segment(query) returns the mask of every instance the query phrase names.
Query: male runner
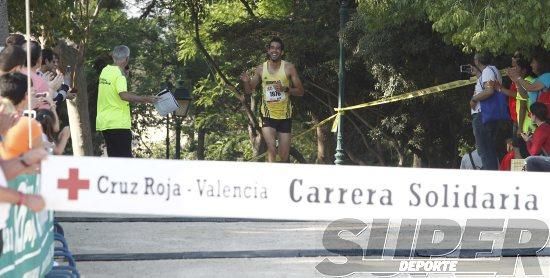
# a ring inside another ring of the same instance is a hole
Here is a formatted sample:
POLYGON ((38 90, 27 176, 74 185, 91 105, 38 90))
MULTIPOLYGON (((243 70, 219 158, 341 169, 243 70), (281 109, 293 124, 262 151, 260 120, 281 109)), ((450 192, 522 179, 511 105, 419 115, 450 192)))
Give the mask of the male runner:
POLYGON ((257 85, 261 82, 262 86, 262 97, 260 111, 262 123, 262 133, 268 147, 267 157, 269 162, 276 162, 277 152, 281 162, 288 162, 291 137, 291 125, 292 108, 290 96, 303 96, 304 90, 296 69, 294 65, 281 59, 284 53, 284 45, 282 39, 275 37, 270 40, 267 50, 268 60, 255 68, 255 74, 251 77, 245 72, 240 76, 243 82, 245 94, 249 94, 256 89, 257 85), (278 138, 278 153, 276 144, 278 138))

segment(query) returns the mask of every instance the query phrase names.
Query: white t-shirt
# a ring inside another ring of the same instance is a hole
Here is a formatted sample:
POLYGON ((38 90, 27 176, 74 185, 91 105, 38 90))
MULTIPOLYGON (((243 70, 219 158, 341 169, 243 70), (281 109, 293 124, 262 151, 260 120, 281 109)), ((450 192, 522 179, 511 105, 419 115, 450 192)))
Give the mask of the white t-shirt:
POLYGON ((470 159, 470 157, 468 153, 463 156, 461 162, 460 169, 475 169, 477 170, 482 168, 482 162, 477 150, 477 149, 470 153, 472 154, 472 159, 470 159), (476 166, 472 165, 472 160, 475 165, 476 166))
MULTIPOLYGON (((0 202, 0 229, 2 229, 6 227, 7 220, 9 216, 10 205, 11 204, 2 202, 1 204, 0 202)), ((0 186, 2 187, 6 187, 7 189, 7 181, 4 174, 2 169, 0 169, 0 186)))
MULTIPOLYGON (((481 84, 486 82, 498 80, 501 84, 502 82, 502 77, 499 71, 495 66, 489 65, 483 70, 480 78, 478 78, 477 82, 476 82, 474 95, 476 95, 482 92, 484 87, 483 85, 481 84)), ((478 102, 477 101, 475 108, 471 110, 471 114, 478 113, 481 111, 480 103, 478 102)))

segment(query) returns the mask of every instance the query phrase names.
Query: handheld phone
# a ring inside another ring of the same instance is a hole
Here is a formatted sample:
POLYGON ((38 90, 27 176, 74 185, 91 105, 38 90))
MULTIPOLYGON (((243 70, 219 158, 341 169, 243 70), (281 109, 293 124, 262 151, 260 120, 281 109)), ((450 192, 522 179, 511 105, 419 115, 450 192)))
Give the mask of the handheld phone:
POLYGON ((67 65, 66 68, 64 75, 64 79, 63 84, 69 85, 69 86, 71 85, 72 77, 72 67, 69 65, 67 65))
POLYGON ((472 72, 472 66, 470 65, 460 65, 460 72, 462 73, 466 73, 471 74, 472 72))
POLYGON ((36 118, 36 111, 34 110, 24 110, 22 115, 30 118, 36 118))

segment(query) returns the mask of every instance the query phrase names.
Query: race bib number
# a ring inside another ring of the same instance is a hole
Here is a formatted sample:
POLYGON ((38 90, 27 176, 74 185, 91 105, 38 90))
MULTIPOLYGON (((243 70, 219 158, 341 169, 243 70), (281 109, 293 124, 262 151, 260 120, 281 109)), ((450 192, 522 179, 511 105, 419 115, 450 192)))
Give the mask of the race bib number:
POLYGON ((274 85, 266 85, 265 90, 265 100, 268 102, 277 102, 285 99, 285 93, 283 92, 277 92, 274 85))

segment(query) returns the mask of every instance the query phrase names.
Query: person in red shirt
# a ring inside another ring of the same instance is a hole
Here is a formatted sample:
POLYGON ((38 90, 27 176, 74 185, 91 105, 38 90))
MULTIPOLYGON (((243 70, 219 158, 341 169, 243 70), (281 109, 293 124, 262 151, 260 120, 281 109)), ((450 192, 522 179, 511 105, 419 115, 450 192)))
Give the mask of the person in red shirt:
POLYGON ((510 171, 511 169, 511 160, 515 158, 515 153, 512 139, 507 139, 506 142, 507 146, 506 144, 507 153, 503 158, 500 163, 499 170, 504 171, 510 171))
POLYGON ((523 132, 522 137, 526 142, 527 148, 531 156, 526 159, 526 170, 530 171, 549 172, 550 170, 550 147, 550 126, 548 116, 548 110, 545 104, 539 102, 535 102, 530 107, 532 121, 537 127, 532 137, 524 133, 523 132))

